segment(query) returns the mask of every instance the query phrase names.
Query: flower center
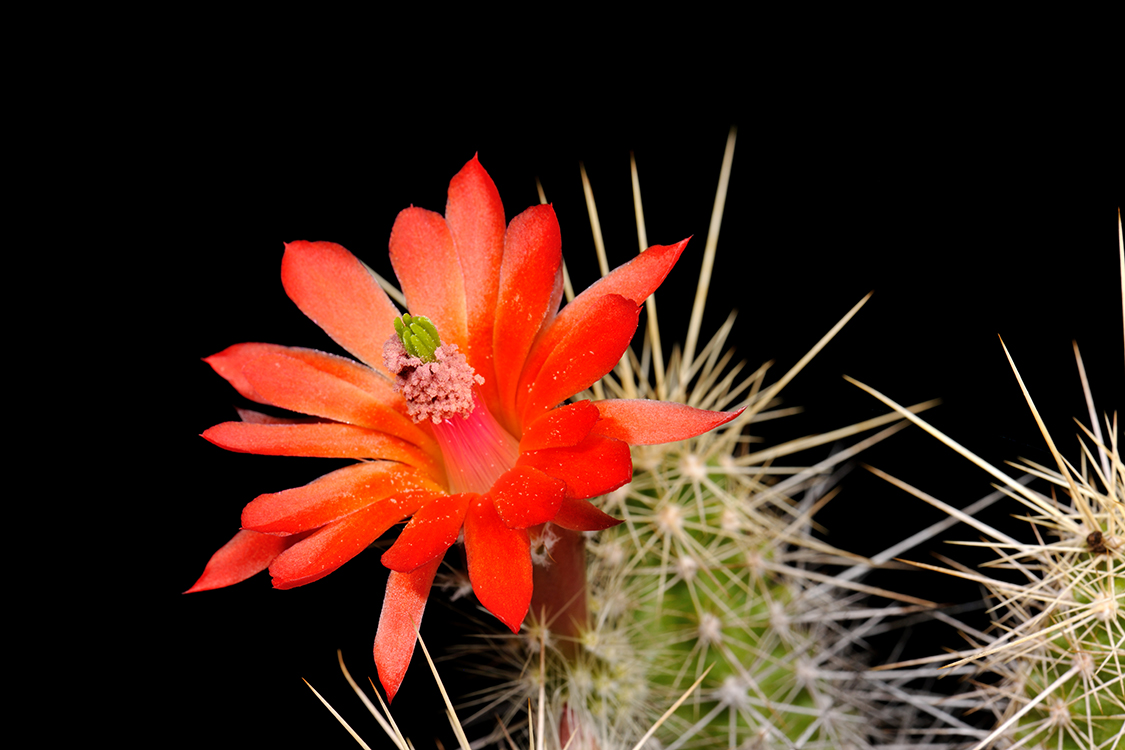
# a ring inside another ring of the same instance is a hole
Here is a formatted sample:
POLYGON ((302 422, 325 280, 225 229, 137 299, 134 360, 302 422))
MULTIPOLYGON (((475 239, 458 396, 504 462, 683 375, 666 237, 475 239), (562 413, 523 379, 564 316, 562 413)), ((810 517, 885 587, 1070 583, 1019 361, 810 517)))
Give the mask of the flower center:
POLYGON ((493 418, 474 387, 472 394, 473 410, 462 419, 450 419, 434 424, 434 432, 442 451, 451 493, 473 492, 482 494, 488 492, 501 475, 514 467, 519 454, 519 442, 493 418))
POLYGON ((486 493, 500 476, 514 466, 519 454, 518 440, 500 426, 481 399, 474 385, 485 381, 473 369, 455 344, 442 344, 436 328, 426 317, 405 315, 393 321, 396 332, 384 345, 384 363, 396 377, 395 388, 406 400, 408 412, 415 423, 429 419, 442 451, 451 493, 471 492, 486 493))
POLYGON ((397 333, 386 341, 383 348, 384 362, 387 368, 396 375, 395 390, 402 393, 406 400, 409 414, 415 423, 428 419, 436 425, 457 415, 466 416, 474 409, 472 394, 474 382, 483 382, 454 344, 442 345, 438 332, 426 317, 405 315, 393 321, 397 333))

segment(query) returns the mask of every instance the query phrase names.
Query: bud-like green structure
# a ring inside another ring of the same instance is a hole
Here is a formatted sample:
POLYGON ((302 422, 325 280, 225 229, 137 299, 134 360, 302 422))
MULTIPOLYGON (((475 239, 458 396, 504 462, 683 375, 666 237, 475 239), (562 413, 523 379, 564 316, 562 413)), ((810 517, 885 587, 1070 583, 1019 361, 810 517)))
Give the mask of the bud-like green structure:
POLYGON ((401 317, 393 320, 394 328, 408 354, 428 362, 436 361, 435 350, 442 345, 436 328, 428 318, 423 316, 412 316, 407 312, 401 317))

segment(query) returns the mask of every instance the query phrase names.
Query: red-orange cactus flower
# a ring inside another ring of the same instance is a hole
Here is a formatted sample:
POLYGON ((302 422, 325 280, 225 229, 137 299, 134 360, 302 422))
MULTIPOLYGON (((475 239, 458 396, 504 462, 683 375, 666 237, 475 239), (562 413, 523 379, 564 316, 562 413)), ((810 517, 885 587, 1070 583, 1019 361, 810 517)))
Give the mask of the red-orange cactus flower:
POLYGON ((599 530, 618 523, 586 501, 624 485, 633 475, 629 445, 675 441, 703 433, 734 418, 740 412, 711 412, 665 402, 620 399, 559 405, 609 372, 622 356, 636 328, 641 304, 663 281, 688 242, 652 247, 606 276, 558 312, 562 286, 560 230, 551 205, 528 208, 505 228, 503 208, 493 181, 474 157, 451 181, 445 215, 410 207, 398 215, 390 237, 390 258, 410 308, 441 340, 407 347, 393 325, 400 314, 366 267, 342 246, 325 242, 288 243, 281 266, 284 289, 297 306, 360 362, 309 349, 250 343, 233 346, 205 360, 248 399, 316 417, 290 421, 244 410, 241 420, 211 427, 202 436, 225 449, 259 454, 356 458, 361 462, 328 474, 306 486, 257 497, 242 512, 242 530, 212 557, 192 592, 232 585, 268 567, 276 588, 292 588, 327 576, 403 519, 412 518, 381 560, 391 570, 373 652, 384 689, 393 698, 405 673, 433 579, 446 550, 463 534, 470 580, 480 602, 516 633, 532 599, 531 534, 548 522, 573 530, 599 530))

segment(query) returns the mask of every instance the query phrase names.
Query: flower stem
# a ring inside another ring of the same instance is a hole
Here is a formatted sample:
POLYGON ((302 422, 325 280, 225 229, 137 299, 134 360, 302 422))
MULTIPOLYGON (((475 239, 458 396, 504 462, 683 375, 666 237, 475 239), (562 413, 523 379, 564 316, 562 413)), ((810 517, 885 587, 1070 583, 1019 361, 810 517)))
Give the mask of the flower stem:
POLYGON ((549 524, 542 533, 555 535, 556 540, 550 549, 551 565, 536 565, 533 572, 533 593, 530 610, 536 617, 543 615, 543 621, 549 624, 550 632, 558 637, 556 646, 568 661, 574 661, 579 651, 581 638, 588 624, 585 536, 581 533, 549 524))

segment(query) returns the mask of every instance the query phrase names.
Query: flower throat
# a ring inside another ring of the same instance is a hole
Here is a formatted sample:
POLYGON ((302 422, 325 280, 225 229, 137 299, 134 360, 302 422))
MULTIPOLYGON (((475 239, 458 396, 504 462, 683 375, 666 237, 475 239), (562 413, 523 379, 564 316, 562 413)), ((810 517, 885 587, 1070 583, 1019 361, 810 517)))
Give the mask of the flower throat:
POLYGON ((406 314, 393 321, 396 333, 383 345, 384 363, 395 376, 395 390, 404 396, 409 414, 415 423, 430 420, 442 451, 451 493, 469 492, 486 493, 502 474, 513 467, 519 454, 518 440, 500 426, 481 399, 475 385, 483 383, 455 344, 442 344, 436 327, 425 317, 406 314))

